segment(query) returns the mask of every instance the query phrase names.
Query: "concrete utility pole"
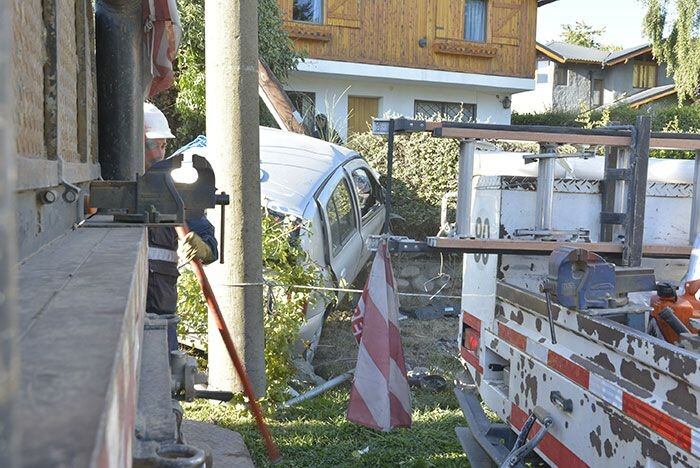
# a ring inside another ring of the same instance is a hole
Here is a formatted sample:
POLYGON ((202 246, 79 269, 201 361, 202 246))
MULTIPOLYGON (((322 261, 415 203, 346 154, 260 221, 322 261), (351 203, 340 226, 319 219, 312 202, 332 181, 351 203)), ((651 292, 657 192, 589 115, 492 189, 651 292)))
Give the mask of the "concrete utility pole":
MULTIPOLYGON (((216 175, 218 189, 230 195, 231 203, 227 210, 225 235, 224 264, 215 264, 209 268, 214 289, 238 352, 244 362, 256 395, 263 396, 265 389, 262 289, 262 263, 259 166, 258 41, 257 0, 206 0, 205 5, 206 117, 209 158, 216 175)), ((209 326, 209 386, 218 389, 232 389, 240 392, 242 388, 217 330, 210 319, 209 326)), ((210 216, 217 221, 219 216, 210 216)))
POLYGON ((17 337, 18 319, 16 304, 16 256, 17 244, 15 234, 15 169, 15 147, 13 131, 13 103, 11 83, 11 72, 12 29, 13 8, 11 3, 4 0, 0 0, 0 466, 12 468, 20 466, 19 456, 20 438, 17 422, 17 408, 20 385, 19 350, 17 337))

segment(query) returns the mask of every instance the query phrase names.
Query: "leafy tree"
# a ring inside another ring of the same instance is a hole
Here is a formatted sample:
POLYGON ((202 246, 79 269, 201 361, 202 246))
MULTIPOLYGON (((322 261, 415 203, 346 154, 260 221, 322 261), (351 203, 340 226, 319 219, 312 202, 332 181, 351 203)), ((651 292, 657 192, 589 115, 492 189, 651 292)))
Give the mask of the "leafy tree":
MULTIPOLYGON (((205 131, 205 61, 204 0, 177 0, 184 33, 176 64, 176 77, 174 87, 160 95, 153 101, 166 115, 177 136, 176 146, 180 146, 205 131)), ((294 49, 292 41, 282 27, 282 16, 277 0, 258 0, 258 27, 259 55, 268 65, 277 78, 283 82, 287 79, 289 72, 295 70, 302 54, 294 49)), ((269 117, 265 112, 261 112, 262 124, 270 124, 269 117)))
POLYGON ((601 48, 603 47, 599 41, 600 37, 605 31, 605 27, 596 28, 582 21, 576 21, 575 25, 569 24, 562 25, 562 29, 561 38, 564 42, 591 48, 601 48))
POLYGON ((700 15, 700 2, 696 0, 645 0, 647 9, 643 24, 644 30, 651 41, 654 55, 656 59, 667 64, 669 73, 673 76, 678 94, 678 98, 681 105, 686 98, 693 98, 697 94, 700 83, 700 43, 698 39, 700 15))

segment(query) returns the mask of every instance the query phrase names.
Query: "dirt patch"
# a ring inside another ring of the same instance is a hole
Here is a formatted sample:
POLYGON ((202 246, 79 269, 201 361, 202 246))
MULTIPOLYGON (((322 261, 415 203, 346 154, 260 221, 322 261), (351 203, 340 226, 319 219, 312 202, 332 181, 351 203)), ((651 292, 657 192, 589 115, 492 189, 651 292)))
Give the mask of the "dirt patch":
MULTIPOLYGON (((455 317, 424 321, 407 318, 399 322, 407 369, 418 367, 425 367, 449 380, 462 368, 458 360, 457 336, 459 319, 455 317)), ((354 367, 357 355, 358 346, 352 334, 350 322, 352 312, 335 312, 327 319, 315 358, 314 364, 317 374, 325 378, 340 374, 354 367)))

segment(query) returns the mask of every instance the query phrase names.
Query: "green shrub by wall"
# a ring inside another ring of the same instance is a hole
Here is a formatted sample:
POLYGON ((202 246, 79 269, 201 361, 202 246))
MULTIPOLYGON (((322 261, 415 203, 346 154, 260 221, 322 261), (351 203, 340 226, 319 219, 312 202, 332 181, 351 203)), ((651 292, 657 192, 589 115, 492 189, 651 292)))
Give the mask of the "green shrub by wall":
MULTIPOLYGON (((267 382, 267 391, 263 402, 271 406, 288 398, 287 391, 290 381, 296 372, 293 362, 294 346, 299 336, 299 331, 304 319, 304 308, 316 300, 323 300, 322 296, 286 286, 273 286, 265 285, 264 290, 264 316, 265 346, 264 351, 267 382)), ((263 214, 261 221, 262 231, 263 274, 266 282, 279 285, 290 285, 313 286, 321 284, 321 268, 311 260, 299 244, 298 230, 309 229, 309 225, 301 225, 297 220, 290 217, 281 218, 263 214)), ((178 280, 178 313, 181 319, 178 325, 178 333, 199 339, 205 346, 207 341, 207 308, 198 283, 192 271, 185 268, 178 280)))

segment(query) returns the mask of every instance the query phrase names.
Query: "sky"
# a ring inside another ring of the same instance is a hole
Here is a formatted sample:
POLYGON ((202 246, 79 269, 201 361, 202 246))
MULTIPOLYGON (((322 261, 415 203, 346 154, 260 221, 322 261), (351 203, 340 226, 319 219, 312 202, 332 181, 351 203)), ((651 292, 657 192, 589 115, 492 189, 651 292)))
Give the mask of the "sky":
POLYGON ((558 40, 561 32, 561 25, 574 23, 582 20, 588 24, 597 28, 605 27, 606 32, 602 35, 601 42, 605 45, 615 45, 625 48, 642 44, 648 41, 643 36, 641 24, 646 9, 640 0, 559 0, 553 3, 538 8, 537 40, 544 43, 554 40, 558 40))

